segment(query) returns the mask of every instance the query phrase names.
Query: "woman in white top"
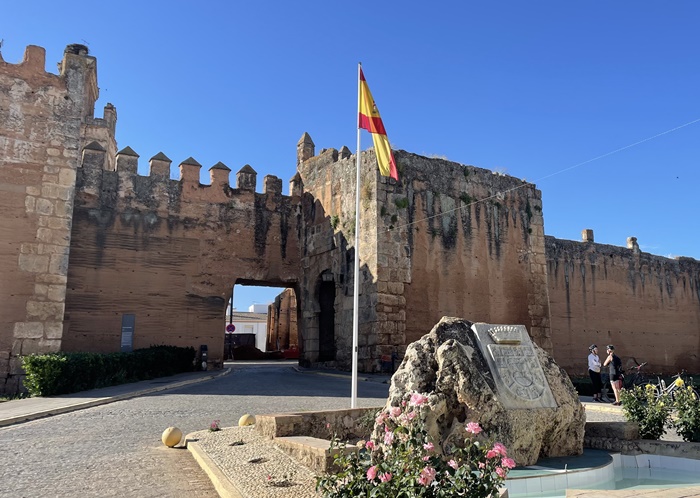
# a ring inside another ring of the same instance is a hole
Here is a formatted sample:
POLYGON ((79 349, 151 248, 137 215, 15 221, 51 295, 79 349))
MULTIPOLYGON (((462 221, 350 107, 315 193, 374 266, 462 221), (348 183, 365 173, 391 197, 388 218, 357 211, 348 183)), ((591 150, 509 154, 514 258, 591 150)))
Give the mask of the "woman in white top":
POLYGON ((591 379, 593 388, 593 401, 598 402, 604 402, 601 395, 602 386, 601 371, 601 362, 598 353, 598 347, 593 343, 589 348, 590 353, 588 356, 588 367, 589 375, 591 379))

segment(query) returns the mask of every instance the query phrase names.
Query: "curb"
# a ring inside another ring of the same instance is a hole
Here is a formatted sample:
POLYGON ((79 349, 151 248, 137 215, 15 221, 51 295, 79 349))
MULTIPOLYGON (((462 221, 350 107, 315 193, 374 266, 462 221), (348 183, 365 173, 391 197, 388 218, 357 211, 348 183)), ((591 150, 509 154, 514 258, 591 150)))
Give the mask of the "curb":
POLYGON ((598 404, 591 402, 581 402, 585 409, 586 410, 596 411, 601 412, 613 413, 622 414, 622 408, 619 406, 613 406, 609 404, 598 404))
MULTIPOLYGON (((352 378, 348 376, 343 374, 339 374, 323 372, 310 372, 317 375, 329 377, 340 378, 345 379, 352 380, 352 378)), ((365 377, 359 377, 358 375, 357 380, 360 381, 368 381, 369 379, 365 377)))
POLYGON ((192 455, 202 470, 206 473, 215 489, 221 498, 244 498, 244 497, 229 478, 222 472, 216 464, 202 449, 195 438, 188 434, 185 438, 185 447, 192 455))
MULTIPOLYGON (((292 369, 299 373, 306 374, 311 374, 325 376, 330 377, 341 378, 351 380, 351 377, 345 374, 335 373, 322 371, 312 370, 305 370, 300 368, 296 366, 292 366, 292 369)), ((358 381, 368 381, 369 379, 365 377, 358 377, 358 381)))
MULTIPOLYGON (((304 374, 310 374, 346 379, 351 381, 351 376, 345 374, 314 370, 306 370, 299 368, 301 367, 293 366, 292 367, 296 372, 304 374)), ((369 382, 373 382, 386 384, 389 382, 386 380, 378 380, 367 377, 362 377, 358 376, 358 381, 369 382)))
POLYGON ((68 405, 17 416, 12 418, 0 419, 0 427, 3 427, 47 417, 79 410, 145 395, 176 388, 211 380, 228 375, 232 368, 227 368, 222 372, 195 379, 191 379, 155 387, 118 395, 95 399, 88 401, 73 403, 68 405))

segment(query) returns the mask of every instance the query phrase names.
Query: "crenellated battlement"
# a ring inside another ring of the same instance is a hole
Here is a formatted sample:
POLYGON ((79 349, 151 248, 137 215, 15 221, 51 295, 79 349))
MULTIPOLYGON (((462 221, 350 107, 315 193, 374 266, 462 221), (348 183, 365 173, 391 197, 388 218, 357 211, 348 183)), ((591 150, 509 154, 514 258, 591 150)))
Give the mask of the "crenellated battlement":
POLYGON ((116 132, 117 115, 115 106, 111 103, 107 103, 103 110, 103 118, 93 117, 88 117, 86 121, 88 126, 103 127, 109 129, 112 133, 116 132))
POLYGON ((235 186, 231 186, 231 169, 222 162, 218 162, 209 168, 210 184, 201 184, 200 179, 202 165, 193 156, 183 160, 178 166, 180 174, 178 179, 170 179, 172 160, 161 151, 149 159, 149 175, 138 175, 139 155, 129 146, 118 151, 114 157, 110 157, 108 151, 96 140, 87 144, 82 151, 82 158, 77 178, 78 195, 84 194, 83 201, 89 204, 102 205, 115 199, 129 200, 143 205, 169 211, 185 202, 198 203, 223 204, 232 202, 254 204, 253 198, 259 196, 278 200, 297 198, 304 192, 301 180, 297 174, 290 182, 290 196, 282 195, 282 180, 275 175, 266 175, 263 180, 262 194, 256 193, 257 183, 257 172, 247 163, 236 174, 235 186))
POLYGON ((25 49, 23 60, 17 64, 13 64, 5 61, 0 52, 0 64, 3 73, 12 76, 26 80, 36 80, 38 77, 44 79, 43 84, 62 86, 62 79, 60 75, 49 73, 45 70, 46 64, 46 53, 45 48, 33 45, 29 45, 25 49))
POLYGON ((95 103, 99 96, 99 89, 97 85, 97 63, 95 57, 90 56, 87 47, 83 45, 73 44, 66 47, 63 58, 58 64, 59 74, 50 73, 46 71, 46 52, 44 48, 32 45, 26 47, 22 61, 17 64, 7 63, 0 54, 0 71, 5 77, 14 78, 18 89, 26 88, 31 90, 35 100, 47 98, 56 105, 61 101, 51 98, 52 91, 67 92, 71 97, 56 107, 77 106, 81 109, 79 113, 87 121, 93 117, 95 103))

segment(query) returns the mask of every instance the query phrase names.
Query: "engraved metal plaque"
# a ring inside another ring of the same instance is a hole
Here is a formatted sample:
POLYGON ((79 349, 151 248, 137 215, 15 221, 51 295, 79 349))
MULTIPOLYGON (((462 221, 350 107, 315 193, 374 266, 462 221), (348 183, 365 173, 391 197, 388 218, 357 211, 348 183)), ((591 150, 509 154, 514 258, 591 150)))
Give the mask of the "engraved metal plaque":
POLYGON ((537 357, 534 347, 525 327, 521 325, 498 325, 482 323, 475 323, 471 326, 477 338, 477 342, 488 363, 494 378, 499 399, 506 408, 552 408, 557 406, 537 357))

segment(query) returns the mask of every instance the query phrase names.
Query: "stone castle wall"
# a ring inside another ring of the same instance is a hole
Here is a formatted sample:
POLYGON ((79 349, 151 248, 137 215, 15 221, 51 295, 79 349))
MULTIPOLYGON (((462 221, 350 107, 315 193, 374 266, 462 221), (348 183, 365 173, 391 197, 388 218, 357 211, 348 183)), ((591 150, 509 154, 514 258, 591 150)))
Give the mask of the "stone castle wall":
MULTIPOLYGON (((360 226, 359 364, 361 370, 371 371, 380 369, 381 357, 397 353, 401 356, 409 343, 419 338, 443 316, 462 316, 495 323, 525 323, 542 347, 551 348, 541 198, 534 186, 518 179, 447 161, 426 158, 403 151, 395 151, 401 181, 397 182, 378 175, 372 151, 364 154, 361 161, 360 226)), ((340 150, 328 149, 315 156, 300 151, 299 171, 305 190, 314 204, 305 209, 306 240, 302 262, 305 272, 302 292, 317 292, 319 278, 335 282, 335 365, 348 369, 351 359, 353 305, 356 157, 345 147, 340 150)), ((323 327, 319 326, 319 308, 302 309, 304 338, 308 348, 322 343, 323 327)), ((309 295, 302 301, 317 306, 320 301, 317 296, 309 295)))
POLYGON ((384 281, 389 294, 405 296, 406 324, 406 344, 417 340, 444 316, 466 317, 470 320, 491 323, 525 324, 534 339, 543 347, 550 350, 549 311, 547 293, 541 194, 534 186, 516 178, 482 169, 443 160, 426 158, 401 151, 396 156, 402 172, 402 187, 387 193, 378 221, 383 261, 380 267, 380 280, 384 281))
POLYGON ((180 179, 170 180, 171 160, 161 152, 150 158, 148 176, 137 174, 139 155, 129 147, 118 150, 115 138, 117 113, 108 103, 101 118, 93 117, 97 91, 96 62, 80 44, 67 47, 58 76, 45 71, 44 49, 29 46, 22 64, 0 64, 0 298, 0 392, 17 390, 21 371, 18 356, 38 351, 120 351, 123 317, 135 315, 133 348, 162 344, 208 346, 210 362, 223 358, 224 335, 221 325, 233 284, 266 285, 292 288, 298 311, 289 315, 288 327, 280 311, 275 323, 291 331, 296 326, 301 362, 349 369, 352 345, 355 232, 360 234, 359 371, 379 371, 383 357, 404 352, 407 344, 425 334, 444 314, 487 323, 525 324, 534 340, 572 373, 584 372, 587 344, 614 342, 623 357, 649 361, 654 370, 670 372, 683 368, 700 372, 700 262, 690 258, 668 259, 641 253, 636 245, 624 248, 559 240, 544 236, 541 195, 533 184, 471 166, 396 150, 400 182, 379 176, 373 150, 361 153, 360 227, 355 226, 356 157, 348 148, 316 150, 307 133, 297 145, 297 173, 290 183, 290 196, 282 195, 282 180, 266 175, 261 193, 256 193, 257 173, 247 164, 236 173, 235 187, 231 187, 230 169, 220 162, 210 168, 210 184, 200 184, 201 165, 192 157, 179 163, 180 179))
POLYGON ((116 153, 116 109, 108 103, 101 118, 94 117, 94 105, 98 96, 96 62, 82 45, 69 45, 56 75, 45 72, 45 50, 29 46, 20 65, 0 62, 0 269, 3 275, 0 304, 0 392, 17 392, 21 376, 20 355, 58 351, 120 351, 123 314, 135 315, 134 348, 160 344, 191 346, 208 345, 210 362, 221 362, 223 350, 222 317, 234 283, 255 283, 295 288, 299 277, 299 186, 291 185, 296 198, 282 195, 282 180, 266 175, 262 194, 255 193, 257 173, 247 164, 237 174, 235 189, 230 186, 229 168, 219 163, 210 168, 211 185, 199 184, 201 166, 191 157, 180 164, 180 180, 170 180, 171 162, 162 152, 151 158, 149 176, 137 175, 138 155, 128 147, 116 153))
MULTIPOLYGON (((329 363, 347 368, 350 364, 352 339, 354 271, 355 197, 355 158, 347 148, 322 150, 318 155, 314 155, 314 144, 306 133, 298 145, 298 175, 304 187, 302 202, 303 224, 301 259, 303 271, 299 298, 300 310, 299 339, 304 360, 313 363, 329 363)), ((360 324, 360 345, 365 348, 371 333, 371 319, 373 312, 370 296, 373 292, 371 274, 367 266, 370 262, 373 242, 371 233, 365 233, 361 243, 361 257, 360 324)), ((362 366, 371 370, 371 356, 365 349, 361 349, 362 366)), ((369 157, 365 157, 361 166, 364 175, 370 172, 369 157)), ((365 213, 363 209, 361 225, 364 232, 365 213)))
POLYGON ((585 374, 587 370, 587 347, 595 342, 604 354, 604 344, 614 344, 618 355, 629 368, 634 364, 633 357, 639 362, 648 361, 647 372, 677 373, 681 368, 693 372, 700 372, 700 261, 690 258, 671 259, 646 253, 640 251, 635 239, 631 239, 627 248, 595 243, 591 241, 577 242, 546 237, 547 264, 552 325, 553 348, 557 362, 570 373, 585 374))

